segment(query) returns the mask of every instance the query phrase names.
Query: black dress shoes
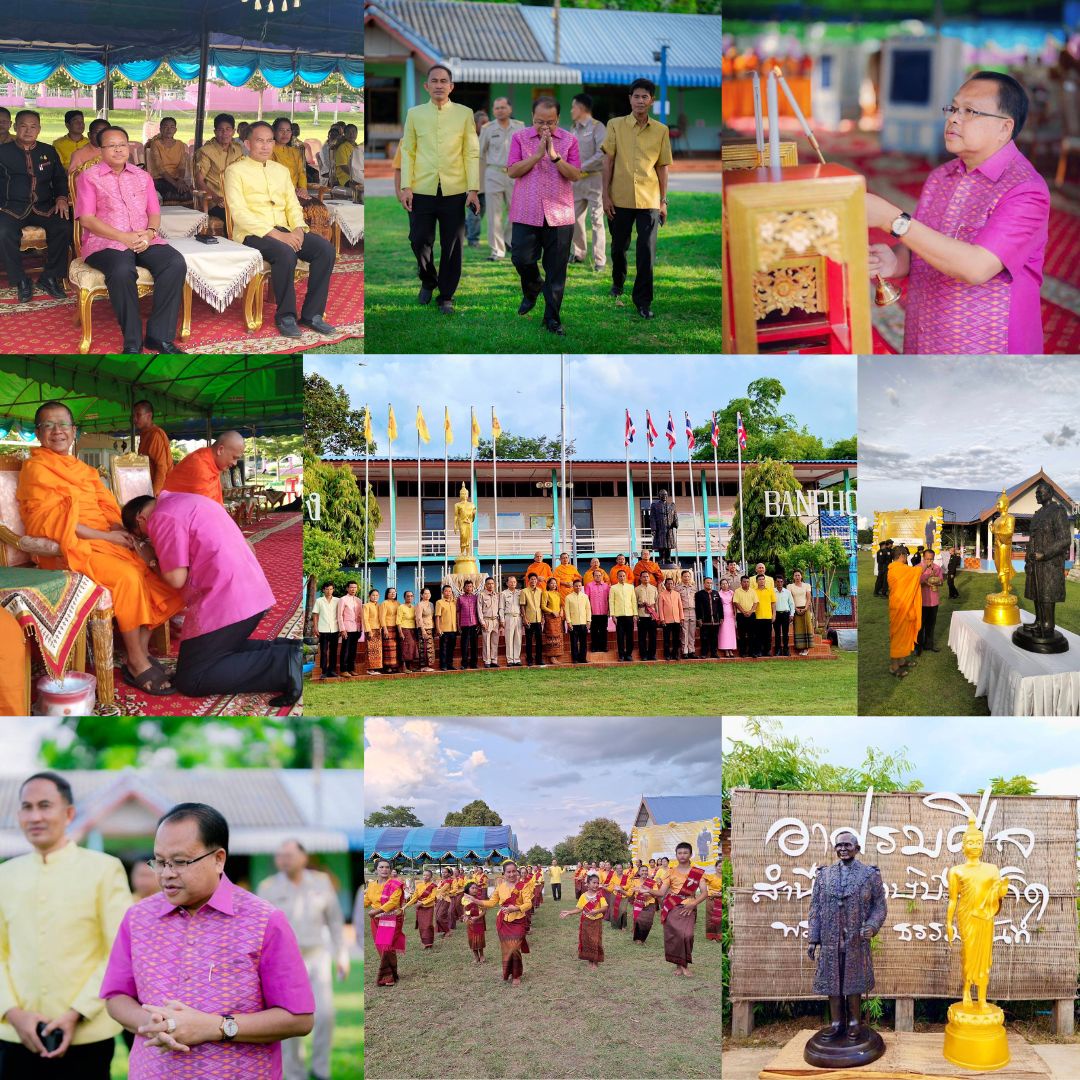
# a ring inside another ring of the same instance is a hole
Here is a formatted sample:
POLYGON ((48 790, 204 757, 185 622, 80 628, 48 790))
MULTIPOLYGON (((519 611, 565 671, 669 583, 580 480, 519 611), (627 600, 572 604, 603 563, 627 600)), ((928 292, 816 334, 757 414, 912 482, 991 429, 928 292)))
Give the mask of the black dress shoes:
POLYGON ((452 298, 438 301, 438 308, 440 313, 446 315, 451 315, 454 311, 454 304, 452 298))
POLYGON ((33 293, 33 285, 29 278, 25 278, 16 284, 17 293, 17 299, 19 303, 26 303, 31 300, 33 293))
POLYGON ((50 296, 57 299, 66 299, 66 294, 60 282, 51 277, 41 276, 38 280, 38 287, 50 296))
POLYGON ((422 305, 426 305, 430 303, 433 295, 433 290, 425 285, 420 288, 417 298, 418 303, 422 305))
POLYGON ((175 342, 171 341, 161 341, 148 337, 144 338, 143 348, 158 354, 183 354, 184 350, 177 346, 175 342))
POLYGON ((291 338, 301 338, 303 335, 294 316, 283 316, 275 320, 278 331, 283 336, 291 338))
POLYGON ((650 307, 644 305, 637 308, 637 309, 640 316, 645 319, 650 319, 654 318, 654 314, 650 307))
POLYGON ((320 314, 309 319, 301 318, 297 321, 299 325, 308 327, 318 333, 328 336, 336 333, 336 328, 325 321, 325 320, 320 314))
POLYGON ((537 301, 537 297, 523 297, 517 312, 518 315, 527 315, 535 306, 537 301))
POLYGON ((560 336, 565 336, 565 331, 561 323, 553 320, 545 320, 544 323, 545 329, 551 333, 560 336))

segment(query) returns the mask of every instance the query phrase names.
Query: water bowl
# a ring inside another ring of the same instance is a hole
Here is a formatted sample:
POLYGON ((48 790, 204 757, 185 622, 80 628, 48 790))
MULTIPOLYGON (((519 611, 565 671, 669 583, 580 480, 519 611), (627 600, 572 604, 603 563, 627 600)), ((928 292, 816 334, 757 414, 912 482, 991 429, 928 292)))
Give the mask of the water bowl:
POLYGON ((36 698, 36 711, 38 715, 51 716, 80 716, 93 714, 96 702, 96 677, 92 674, 74 671, 68 672, 61 682, 47 675, 41 677, 35 682, 36 698))

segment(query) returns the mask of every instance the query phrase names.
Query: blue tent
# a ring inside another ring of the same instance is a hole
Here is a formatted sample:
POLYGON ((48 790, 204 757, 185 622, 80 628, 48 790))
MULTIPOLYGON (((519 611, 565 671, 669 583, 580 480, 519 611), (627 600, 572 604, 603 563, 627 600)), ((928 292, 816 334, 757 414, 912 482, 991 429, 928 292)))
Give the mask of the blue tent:
POLYGON ((474 861, 515 858, 521 856, 517 840, 509 826, 492 827, 436 828, 366 827, 364 837, 364 851, 367 858, 447 860, 474 861))

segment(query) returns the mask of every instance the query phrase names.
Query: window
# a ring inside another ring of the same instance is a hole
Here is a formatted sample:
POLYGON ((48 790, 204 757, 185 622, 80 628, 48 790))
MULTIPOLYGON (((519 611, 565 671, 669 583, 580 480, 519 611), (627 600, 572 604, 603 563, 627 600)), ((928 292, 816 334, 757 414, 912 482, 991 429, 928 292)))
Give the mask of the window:
POLYGON ((402 124, 400 105, 401 82, 399 78, 381 77, 369 77, 366 82, 365 91, 365 120, 368 127, 380 124, 394 126, 402 124))

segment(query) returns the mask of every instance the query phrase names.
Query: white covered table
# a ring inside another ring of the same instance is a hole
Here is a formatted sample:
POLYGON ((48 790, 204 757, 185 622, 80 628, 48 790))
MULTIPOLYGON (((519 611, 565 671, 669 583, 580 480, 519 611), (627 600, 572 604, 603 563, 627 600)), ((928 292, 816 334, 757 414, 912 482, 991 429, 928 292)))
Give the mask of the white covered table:
POLYGON ((262 285, 263 258, 256 249, 219 237, 217 244, 204 244, 192 238, 169 239, 169 243, 183 255, 187 266, 186 283, 188 287, 184 292, 182 337, 187 337, 190 332, 191 308, 191 292, 193 291, 218 312, 223 312, 238 296, 245 295, 245 320, 249 329, 253 329, 253 312, 255 308, 255 293, 262 285))
POLYGON ((326 199, 324 203, 332 219, 350 245, 356 246, 363 239, 364 233, 364 205, 346 200, 334 200, 326 199))
POLYGON ((159 230, 160 235, 166 239, 170 239, 192 237, 206 225, 209 215, 205 212, 188 207, 168 205, 161 207, 161 216, 159 230))
MULTIPOLYGON (((1001 627, 982 622, 982 610, 955 611, 951 618, 948 644, 955 654, 960 672, 975 686, 976 697, 986 695, 990 714, 995 715, 1030 716, 1080 716, 1080 635, 1061 629, 1069 644, 1069 651, 1056 654, 1043 654, 1028 652, 1012 644, 1013 627, 1001 627)), ((1021 610, 1021 618, 1025 624, 1035 621, 1030 613, 1021 610)))

